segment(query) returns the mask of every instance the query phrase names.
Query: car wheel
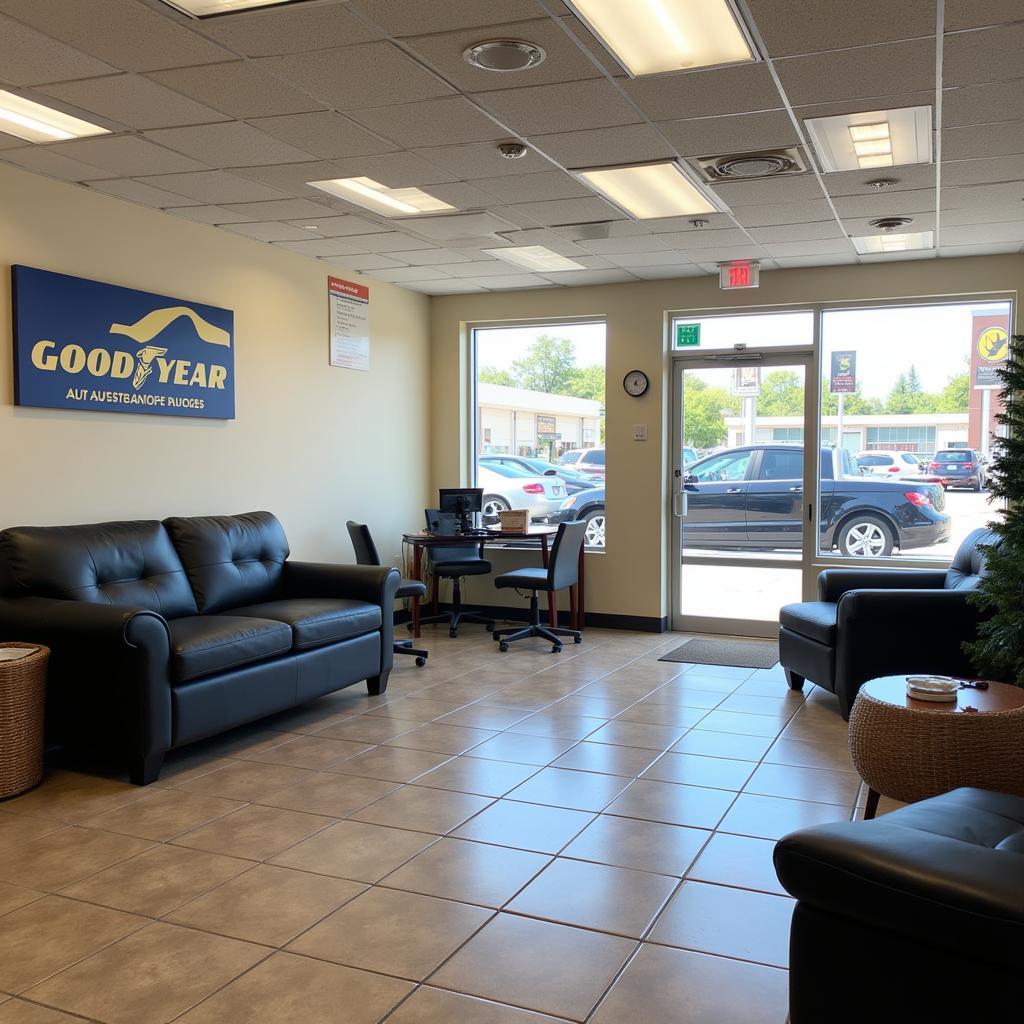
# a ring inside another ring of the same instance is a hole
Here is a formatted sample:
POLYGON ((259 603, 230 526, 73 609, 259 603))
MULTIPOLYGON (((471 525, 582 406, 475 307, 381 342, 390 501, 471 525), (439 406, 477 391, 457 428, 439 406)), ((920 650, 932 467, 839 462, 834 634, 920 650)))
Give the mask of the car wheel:
POLYGON ((838 544, 842 554, 855 557, 880 557, 890 555, 895 545, 890 529, 886 523, 877 516, 864 514, 854 516, 844 524, 839 533, 838 544))
POLYGON ((980 493, 982 489, 982 482, 979 476, 975 481, 973 489, 975 493, 980 493))
POLYGON ((605 548, 605 513, 603 509, 588 512, 582 519, 587 524, 585 532, 585 546, 589 548, 605 548))
POLYGON ((498 522, 498 513, 502 511, 509 511, 511 507, 510 503, 505 499, 500 496, 494 495, 484 495, 482 503, 482 516, 484 523, 493 524, 498 522))

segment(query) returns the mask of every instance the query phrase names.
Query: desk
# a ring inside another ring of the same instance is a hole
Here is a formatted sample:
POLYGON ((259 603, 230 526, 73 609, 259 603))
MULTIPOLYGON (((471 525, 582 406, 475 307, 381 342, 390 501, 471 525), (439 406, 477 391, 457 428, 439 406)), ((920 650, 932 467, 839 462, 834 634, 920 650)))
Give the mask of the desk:
MULTIPOLYGON (((440 536, 421 531, 403 535, 403 542, 412 546, 414 554, 413 579, 422 580, 422 552, 425 547, 461 546, 482 542, 487 543, 498 540, 532 543, 538 543, 541 550, 543 566, 548 567, 549 542, 557 533, 559 527, 548 525, 531 525, 527 533, 504 531, 499 527, 487 528, 487 534, 447 536, 440 536)), ((572 628, 582 630, 584 621, 584 559, 585 549, 581 547, 578 564, 578 581, 576 587, 570 589, 570 615, 572 628)), ((414 637, 420 638, 420 604, 417 599, 412 605, 412 621, 414 637)), ((553 626, 557 626, 557 604, 555 592, 548 591, 548 602, 550 621, 553 626)))

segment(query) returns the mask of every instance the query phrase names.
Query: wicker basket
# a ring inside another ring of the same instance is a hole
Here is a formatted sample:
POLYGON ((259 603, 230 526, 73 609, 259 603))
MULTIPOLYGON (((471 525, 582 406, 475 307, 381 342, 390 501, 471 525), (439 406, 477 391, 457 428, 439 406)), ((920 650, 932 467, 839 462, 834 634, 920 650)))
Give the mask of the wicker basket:
POLYGON ((0 643, 0 648, 35 646, 34 652, 17 661, 0 661, 0 799, 6 799, 22 793, 38 784, 43 775, 43 738, 46 674, 50 651, 44 646, 18 643, 0 643))

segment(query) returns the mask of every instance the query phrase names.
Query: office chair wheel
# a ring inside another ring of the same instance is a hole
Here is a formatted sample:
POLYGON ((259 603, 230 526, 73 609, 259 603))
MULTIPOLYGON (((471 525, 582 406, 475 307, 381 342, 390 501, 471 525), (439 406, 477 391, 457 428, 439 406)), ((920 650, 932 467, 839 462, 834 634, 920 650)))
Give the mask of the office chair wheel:
POLYGON ((419 667, 425 666, 427 659, 424 657, 417 657, 415 660, 415 664, 419 667))
POLYGON ((581 636, 577 636, 575 637, 574 638, 574 644, 581 644, 582 642, 582 638, 581 636))
POLYGON ((499 651, 503 652, 507 652, 509 648, 508 642, 504 641, 499 641, 499 651))
POLYGON ((561 652, 562 648, 562 644, 554 644, 552 647, 551 652, 556 654, 561 652))
POLYGON ((449 637, 453 639, 457 638, 457 630, 455 629, 450 629, 449 632, 449 637))

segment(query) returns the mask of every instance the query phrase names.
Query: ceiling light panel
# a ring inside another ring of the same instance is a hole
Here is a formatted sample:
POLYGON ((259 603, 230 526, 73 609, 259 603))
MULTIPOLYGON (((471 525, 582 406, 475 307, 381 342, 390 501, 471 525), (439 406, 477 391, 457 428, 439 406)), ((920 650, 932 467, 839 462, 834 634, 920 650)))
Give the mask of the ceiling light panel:
POLYGON ((110 133, 109 130, 6 91, 0 90, 0 131, 34 143, 56 142, 110 133))
POLYGON ((498 248, 482 250, 487 254, 531 271, 546 272, 555 272, 587 269, 584 265, 558 254, 542 245, 498 248))
POLYGON ((751 61, 757 58, 730 0, 576 0, 565 1, 634 77, 751 61))
POLYGON ((643 220, 663 217, 688 216, 722 211, 723 207, 713 196, 690 180, 677 163, 669 161, 613 167, 575 170, 571 173, 634 218, 643 220))
POLYGON ((193 17, 204 18, 233 13, 264 7, 281 6, 298 2, 303 2, 303 0, 162 0, 165 4, 193 17))
POLYGON ((823 169, 827 173, 906 164, 927 163, 932 162, 932 107, 924 106, 854 113, 829 117, 809 119, 804 122, 823 169))
POLYGON ((415 187, 390 188, 368 177, 349 178, 313 181, 306 184, 375 212, 391 217, 450 211, 456 208, 415 187))
POLYGON ((905 233, 889 233, 867 236, 853 236, 852 240, 858 253, 863 254, 871 254, 920 250, 929 250, 933 248, 933 232, 929 231, 905 233))

